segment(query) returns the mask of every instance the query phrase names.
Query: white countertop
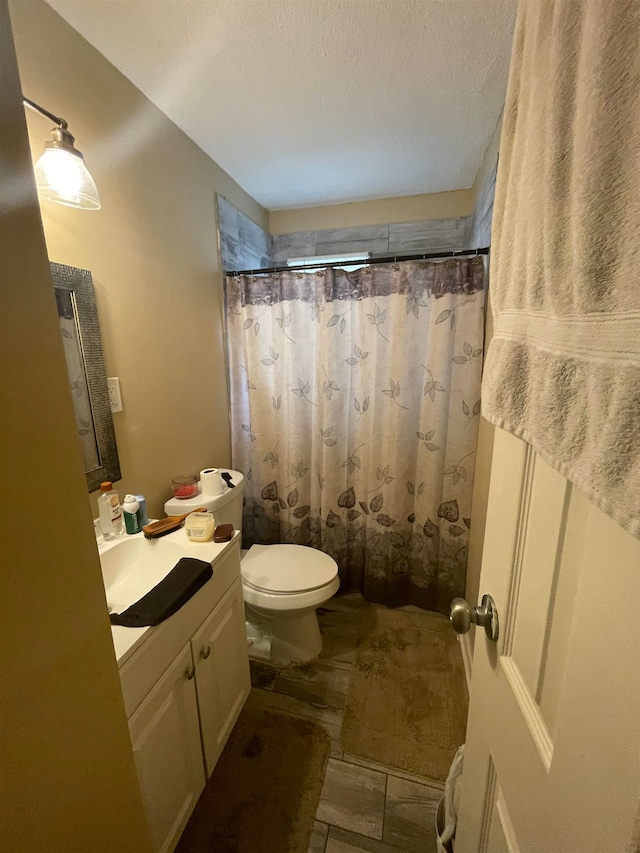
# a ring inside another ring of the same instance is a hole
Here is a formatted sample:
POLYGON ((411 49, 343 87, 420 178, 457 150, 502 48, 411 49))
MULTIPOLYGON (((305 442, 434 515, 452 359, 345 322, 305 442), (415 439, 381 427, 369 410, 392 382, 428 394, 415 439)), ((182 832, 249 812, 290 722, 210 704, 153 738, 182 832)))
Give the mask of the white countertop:
MULTIPOLYGON (((239 536, 239 532, 235 531, 233 538, 228 542, 218 544, 213 542, 199 543, 188 539, 183 527, 176 531, 163 537, 162 540, 173 543, 180 548, 181 556, 197 558, 211 563, 215 574, 215 565, 226 551, 236 542, 239 536)), ((148 636, 160 626, 149 626, 138 628, 134 628, 112 625, 111 629, 114 648, 119 668, 126 661, 148 636)), ((152 549, 155 542, 161 540, 144 540, 144 533, 129 535, 125 533, 122 537, 105 543, 101 536, 98 541, 98 549, 101 556, 122 542, 141 539, 147 542, 152 549)), ((147 591, 160 581, 156 577, 147 591)), ((133 604, 137 597, 134 601, 130 601, 126 606, 133 604)))

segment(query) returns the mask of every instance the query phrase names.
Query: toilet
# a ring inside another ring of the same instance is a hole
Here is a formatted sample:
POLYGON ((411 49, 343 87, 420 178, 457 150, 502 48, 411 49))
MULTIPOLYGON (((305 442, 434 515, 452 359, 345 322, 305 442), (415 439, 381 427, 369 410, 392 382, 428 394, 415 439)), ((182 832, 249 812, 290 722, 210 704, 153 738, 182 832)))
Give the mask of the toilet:
MULTIPOLYGON (((248 640, 251 645, 250 653, 258 657, 267 657, 277 664, 305 663, 321 654, 322 642, 316 611, 339 590, 338 565, 329 555, 310 547, 292 544, 274 544, 270 545, 254 545, 246 551, 242 551, 241 570, 244 597, 247 613, 248 640)), ((167 515, 177 515, 205 506, 214 513, 216 524, 231 523, 236 530, 242 530, 244 475, 237 471, 220 469, 230 475, 234 488, 225 485, 221 496, 200 495, 184 500, 174 498, 166 502, 164 508, 167 515)))

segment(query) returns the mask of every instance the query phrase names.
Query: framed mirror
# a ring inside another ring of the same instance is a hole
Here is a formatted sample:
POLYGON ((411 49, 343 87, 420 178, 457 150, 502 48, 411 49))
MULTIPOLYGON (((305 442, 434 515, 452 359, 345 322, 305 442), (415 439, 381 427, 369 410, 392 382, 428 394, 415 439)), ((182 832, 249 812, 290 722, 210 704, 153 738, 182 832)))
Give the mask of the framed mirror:
POLYGON ((88 488, 90 492, 96 490, 103 481, 118 481, 121 477, 118 454, 110 406, 91 271, 51 262, 52 274, 60 326, 74 406, 76 426, 81 445, 88 488))

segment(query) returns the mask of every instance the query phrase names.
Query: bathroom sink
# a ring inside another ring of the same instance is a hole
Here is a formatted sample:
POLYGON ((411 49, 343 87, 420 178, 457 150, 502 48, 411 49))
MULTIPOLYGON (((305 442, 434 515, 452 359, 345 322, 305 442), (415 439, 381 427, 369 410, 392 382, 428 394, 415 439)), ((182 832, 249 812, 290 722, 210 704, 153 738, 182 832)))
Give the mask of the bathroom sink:
POLYGON ((181 544, 164 539, 148 540, 142 535, 117 540, 112 543, 108 543, 100 549, 100 559, 109 612, 120 612, 128 607, 144 595, 165 577, 185 554, 185 549, 181 544))
MULTIPOLYGON (((232 547, 238 548, 239 535, 238 531, 230 542, 221 543, 207 542, 194 542, 188 539, 185 530, 181 528, 159 539, 147 540, 143 534, 125 535, 115 540, 106 542, 99 535, 97 542, 108 609, 112 613, 120 613, 140 599, 163 579, 183 557, 193 557, 211 563, 214 567, 214 580, 219 566, 224 564, 224 554, 232 547)), ((158 628, 151 626, 132 628, 112 624, 111 630, 115 653, 120 667, 144 641, 146 636, 158 628)), ((201 603, 195 607, 211 607, 211 595, 218 595, 229 586, 228 569, 222 569, 218 584, 208 584, 198 593, 201 603)))

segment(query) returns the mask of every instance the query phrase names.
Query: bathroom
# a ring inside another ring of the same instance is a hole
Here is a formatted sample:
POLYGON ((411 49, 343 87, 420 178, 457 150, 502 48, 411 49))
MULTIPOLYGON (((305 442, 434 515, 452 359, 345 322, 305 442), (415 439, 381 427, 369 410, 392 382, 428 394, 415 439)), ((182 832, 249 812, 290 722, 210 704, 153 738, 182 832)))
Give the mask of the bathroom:
MULTIPOLYGON (((108 53, 117 40, 108 3, 86 4, 106 41, 85 39, 66 20, 84 4, 15 1, 8 4, 22 93, 67 120, 99 188, 102 210, 93 213, 42 203, 42 227, 37 206, 24 203, 6 230, 9 281, 31 282, 44 275, 43 227, 49 261, 91 271, 107 375, 120 378, 123 408, 113 418, 122 478, 116 483, 120 494, 145 492, 150 517, 162 518, 172 476, 214 466, 233 469, 224 323, 223 271, 282 265, 288 258, 365 252, 394 255, 482 248, 492 243, 491 212, 516 3, 482 2, 484 24, 464 25, 465 37, 492 42, 478 53, 484 63, 481 81, 469 81, 484 112, 471 177, 421 194, 399 187, 371 195, 317 193, 317 202, 293 197, 262 206, 218 164, 186 134, 181 114, 194 115, 191 69, 178 68, 167 78, 133 85, 126 52, 108 53), (391 240, 408 222, 406 242, 391 240), (257 252, 266 234, 271 255, 257 252), (170 119, 151 102, 164 99, 170 119)), ((11 530, 22 533, 8 551, 17 571, 7 576, 10 695, 24 697, 8 709, 13 738, 11 811, 6 835, 10 850, 150 850, 110 637, 92 523, 97 514, 96 492, 87 500, 68 400, 46 302, 25 287, 10 288, 6 315, 15 318, 7 342, 13 421, 6 429, 14 451, 10 468, 11 530), (36 533, 21 520, 27 506, 43 510, 36 533), (43 484, 34 507, 32 483, 43 484), (14 819, 29 809, 31 822, 14 819)), ((345 761, 335 740, 337 715, 347 690, 358 629, 348 615, 354 601, 346 593, 321 609, 319 618, 328 661, 324 700, 318 704, 332 740, 329 767, 348 763, 350 774, 313 822, 312 851, 436 849, 434 814, 443 789, 404 774, 345 761), (347 801, 349 790, 360 799, 359 823, 340 816, 337 800, 347 801)), ((502 622, 509 597, 497 579, 480 578, 487 514, 495 433, 488 419, 476 418, 478 431, 465 597, 473 607, 488 590, 496 598, 502 622)), ((518 804, 520 779, 491 742, 499 783, 486 784, 487 768, 477 736, 471 760, 495 799, 495 810, 485 804, 485 835, 510 810, 514 839, 526 821, 518 804)), ((300 682, 264 664, 253 664, 254 688, 273 695, 284 713, 303 701, 300 682)), ((260 114, 244 115, 240 96, 232 110, 226 101, 211 107, 228 131, 237 130, 245 148, 269 146, 260 133, 260 114)), ((608 776, 606 757, 595 762, 606 790, 624 791, 618 836, 629 835, 628 805, 636 771, 623 767, 618 743, 608 743, 618 775, 608 776)), ((611 528, 589 522, 619 566, 637 566, 637 541, 607 518, 611 528)), ((540 614, 533 614, 532 638, 550 635, 543 657, 550 662, 572 661, 570 619, 554 633, 539 627, 540 614)), ((191 45, 193 67, 211 47, 186 16, 178 15, 179 31, 163 37, 191 45)), ((492 642, 474 627, 455 648, 470 678, 473 634, 491 664, 492 642)), ((590 592, 575 574, 559 585, 551 568, 546 582, 568 603, 590 592)), ((39 158, 50 125, 29 111, 26 116, 33 162, 39 158)), ((346 42, 356 26, 317 48, 352 70, 346 42)), ((305 15, 295 17, 291 4, 274 3, 273 39, 282 33, 285 7, 302 34, 305 15)), ((242 52, 232 14, 215 50, 242 52)), ((511 468, 503 462, 504 501, 492 512, 509 524, 511 468)), ((593 714, 619 714, 621 733, 634 731, 631 715, 603 700, 593 714)), ((270 182, 287 185, 287 153, 273 154, 270 182)), ((452 44, 466 4, 452 3, 450 23, 439 21, 452 44)), ((617 642, 619 671, 634 671, 632 642, 617 642)), ((572 508, 550 502, 545 531, 564 513, 577 525, 572 508)), ((556 722, 548 722, 549 737, 537 751, 551 768, 556 722)), ((323 93, 298 91, 296 121, 323 93)), ((2 135, 20 170, 27 168, 8 124, 2 135)), ((541 716, 562 720, 558 698, 540 700, 541 716)), ((368 98, 352 93, 349 115, 331 114, 330 122, 348 121, 368 98)), ((521 653, 516 622, 506 634, 514 660, 521 653)), ((134 4, 131 31, 149 14, 149 4, 134 4)), ((553 848, 522 842, 519 849, 595 850, 566 843, 553 848)), ((567 674, 560 663, 546 666, 558 685, 567 674)), ((502 850, 493 834, 479 849, 502 850)), ((519 465, 516 448, 504 448, 504 457, 519 465)), ((380 3, 378 26, 394 6, 380 3)), ((12 89, 2 83, 3 114, 12 89)), ((277 103, 264 91, 265 115, 277 103)), ((623 588, 633 591, 636 579, 631 570, 623 588)), ((400 3, 411 21, 416 4, 400 3)), ((612 793, 602 798, 609 810, 617 803, 612 793)), ((620 685, 609 674, 609 698, 620 685)), ((6 107, 18 127, 25 118, 6 107)), ((587 657, 593 661, 605 653, 596 647, 587 657)), ((545 493, 550 495, 556 485, 550 474, 545 493)), ((444 111, 451 98, 446 92, 439 102, 444 111)), ((492 334, 488 311, 485 348, 492 334)), ((536 559, 551 559, 542 547, 536 559)), ((477 679, 491 677, 479 666, 477 679)), ((618 49, 633 51, 631 40, 618 49)), ((490 553, 500 563, 497 544, 490 553)))

